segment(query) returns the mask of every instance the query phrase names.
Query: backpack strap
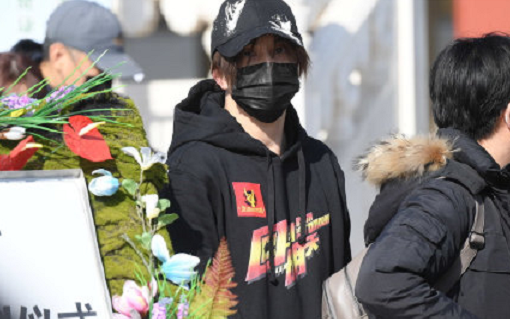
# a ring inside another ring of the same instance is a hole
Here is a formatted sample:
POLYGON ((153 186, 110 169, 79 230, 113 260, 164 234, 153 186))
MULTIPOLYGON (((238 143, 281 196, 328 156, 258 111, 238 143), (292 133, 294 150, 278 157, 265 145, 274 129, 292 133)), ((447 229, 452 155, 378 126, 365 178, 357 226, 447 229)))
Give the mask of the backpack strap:
POLYGON ((475 219, 471 231, 469 235, 469 239, 470 247, 475 248, 473 249, 479 250, 483 249, 485 244, 484 229, 484 225, 485 215, 483 198, 480 194, 475 197, 476 210, 475 219))
POLYGON ((440 277, 433 286, 437 290, 441 291, 445 293, 449 291, 466 271, 476 256, 478 251, 484 248, 485 241, 484 232, 484 227, 485 213, 483 199, 482 195, 476 195, 475 198, 476 211, 473 225, 461 251, 459 256, 452 265, 447 272, 440 277))

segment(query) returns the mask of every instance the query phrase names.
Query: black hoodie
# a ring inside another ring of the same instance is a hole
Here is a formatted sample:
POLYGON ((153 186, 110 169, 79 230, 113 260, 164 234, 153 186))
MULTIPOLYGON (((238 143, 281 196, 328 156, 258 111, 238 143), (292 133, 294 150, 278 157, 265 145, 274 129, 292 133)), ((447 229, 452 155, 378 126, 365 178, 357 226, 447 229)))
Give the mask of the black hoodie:
POLYGON ((220 238, 226 237, 231 253, 237 287, 232 291, 239 297, 238 312, 232 318, 320 318, 322 281, 344 266, 351 258, 349 242, 350 222, 345 200, 344 176, 333 153, 322 143, 309 137, 300 125, 295 110, 291 107, 287 112, 285 125, 286 151, 279 157, 258 140, 252 138, 224 108, 225 93, 211 80, 204 80, 191 89, 188 97, 175 108, 174 132, 168 158, 170 187, 167 196, 171 199, 173 208, 181 217, 169 227, 174 250, 196 255, 201 259, 200 271, 217 249, 220 238))

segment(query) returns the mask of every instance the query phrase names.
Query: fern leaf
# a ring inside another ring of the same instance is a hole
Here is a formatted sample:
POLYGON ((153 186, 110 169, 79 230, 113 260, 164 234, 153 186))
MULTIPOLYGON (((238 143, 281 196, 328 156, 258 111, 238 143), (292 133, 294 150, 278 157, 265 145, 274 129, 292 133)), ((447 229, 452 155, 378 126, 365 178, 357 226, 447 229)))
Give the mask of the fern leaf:
POLYGON ((197 294, 193 299, 190 306, 190 317, 194 318, 217 319, 225 319, 229 316, 234 314, 238 311, 233 309, 238 303, 236 295, 230 291, 238 285, 233 280, 235 273, 232 263, 229 249, 225 238, 222 238, 217 251, 213 259, 212 263, 207 269, 205 273, 204 278, 197 290, 197 294))

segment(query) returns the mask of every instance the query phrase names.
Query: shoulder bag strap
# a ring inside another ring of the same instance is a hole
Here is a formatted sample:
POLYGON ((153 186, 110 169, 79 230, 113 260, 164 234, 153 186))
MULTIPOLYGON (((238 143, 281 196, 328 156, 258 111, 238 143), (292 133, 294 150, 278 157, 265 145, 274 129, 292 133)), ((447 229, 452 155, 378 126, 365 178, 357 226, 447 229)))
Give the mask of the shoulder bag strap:
POLYGON ((478 250, 483 249, 485 243, 484 232, 484 223, 485 217, 483 197, 479 195, 475 196, 476 211, 473 225, 461 251, 459 256, 449 269, 433 286, 435 289, 446 293, 450 290, 465 272, 476 256, 478 250))

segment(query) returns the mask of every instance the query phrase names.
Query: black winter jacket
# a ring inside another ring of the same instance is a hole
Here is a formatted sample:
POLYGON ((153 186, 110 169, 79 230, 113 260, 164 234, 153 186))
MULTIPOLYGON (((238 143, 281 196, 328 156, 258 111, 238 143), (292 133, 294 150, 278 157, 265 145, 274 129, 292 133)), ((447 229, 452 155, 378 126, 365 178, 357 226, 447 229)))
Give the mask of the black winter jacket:
POLYGON ((435 140, 429 144, 398 140, 387 142, 382 146, 385 156, 373 156, 362 163, 366 176, 384 185, 372 207, 365 228, 366 244, 373 242, 362 264, 356 288, 356 295, 370 313, 372 318, 510 318, 510 255, 508 243, 510 232, 508 227, 510 174, 507 168, 501 169, 487 152, 475 141, 452 129, 439 130, 439 135, 454 145, 449 150, 447 145, 439 146, 442 140, 435 140), (480 250, 468 269, 452 289, 445 294, 431 287, 456 259, 472 225, 475 211, 474 196, 477 192, 483 196, 485 208, 485 247, 480 250), (394 172, 386 175, 376 167, 396 167, 394 172), (381 166, 380 160, 391 162, 381 166), (398 158, 400 164, 390 163, 398 158))
POLYGON ((200 256, 202 269, 215 252, 222 237, 226 237, 231 253, 237 286, 233 292, 239 297, 238 312, 233 318, 306 318, 315 319, 320 317, 322 281, 345 265, 351 258, 349 244, 350 222, 345 200, 344 176, 333 153, 322 143, 309 137, 299 124, 297 114, 293 108, 288 109, 285 126, 286 149, 283 155, 277 156, 258 140, 252 138, 223 107, 225 95, 211 80, 205 80, 192 88, 188 97, 176 107, 173 138, 168 157, 170 188, 168 192, 173 207, 181 217, 169 227, 174 250, 200 256), (271 241, 275 245, 271 251, 271 241))

